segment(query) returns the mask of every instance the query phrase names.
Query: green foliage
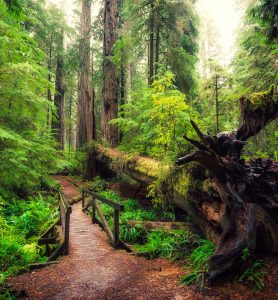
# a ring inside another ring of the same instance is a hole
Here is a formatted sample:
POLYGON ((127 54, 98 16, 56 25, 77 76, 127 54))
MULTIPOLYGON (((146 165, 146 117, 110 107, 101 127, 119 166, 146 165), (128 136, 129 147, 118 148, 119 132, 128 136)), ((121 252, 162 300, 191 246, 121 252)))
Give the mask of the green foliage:
POLYGON ((180 259, 184 258, 187 252, 187 248, 191 245, 191 234, 186 231, 178 230, 166 232, 161 230, 154 230, 147 234, 146 243, 142 245, 135 245, 134 247, 135 251, 139 253, 143 253, 147 255, 152 259, 160 257, 165 258, 180 259))
POLYGON ((126 151, 138 153, 161 159, 175 159, 177 155, 187 147, 183 137, 185 133, 190 136, 192 133, 192 128, 190 124, 190 118, 195 118, 195 112, 185 102, 186 97, 183 93, 179 92, 173 84, 174 76, 171 72, 167 72, 154 82, 151 88, 144 88, 133 94, 133 98, 129 103, 122 106, 122 117, 112 121, 111 124, 117 124, 123 133, 123 139, 120 148, 126 151))
POLYGON ((170 70, 175 76, 175 83, 180 91, 185 92, 188 98, 192 98, 196 93, 196 73, 195 68, 197 60, 198 44, 198 20, 195 8, 191 1, 171 0, 147 2, 143 0, 136 1, 126 0, 120 10, 120 14, 124 25, 121 30, 120 38, 115 47, 114 51, 115 55, 114 60, 119 66, 134 66, 132 71, 136 77, 142 76, 146 76, 146 71, 147 66, 145 58, 150 55, 147 51, 150 38, 150 33, 152 29, 159 40, 157 47, 159 54, 156 58, 156 75, 164 69, 170 70), (150 27, 153 22, 153 29, 150 27))
POLYGON ((37 262, 43 260, 43 249, 37 245, 37 239, 58 217, 54 198, 50 196, 43 197, 39 194, 38 196, 29 197, 28 199, 21 199, 17 197, 13 198, 5 196, 1 198, 0 207, 0 285, 1 287, 7 277, 18 272, 19 271, 27 268, 30 263, 37 262))
POLYGON ((51 131, 47 123, 47 112, 53 109, 53 104, 44 97, 47 89, 53 89, 52 84, 48 80, 48 71, 42 65, 44 57, 43 53, 37 46, 34 40, 22 26, 24 20, 27 24, 29 19, 22 13, 16 17, 8 9, 3 0, 0 0, 0 73, 0 146, 0 185, 10 189, 14 188, 23 190, 28 189, 32 186, 38 185, 40 178, 51 170, 55 170, 55 165, 57 154, 54 141, 51 135, 51 131))
POLYGON ((259 260, 256 260, 253 265, 249 268, 239 277, 238 281, 242 283, 244 283, 251 287, 255 290, 260 290, 264 288, 264 283, 263 278, 266 274, 267 273, 262 270, 264 266, 264 265, 263 261, 259 260))
POLYGON ((203 288, 205 277, 206 272, 207 274, 208 268, 208 262, 211 256, 215 250, 215 245, 211 242, 207 240, 200 240, 199 242, 199 246, 193 250, 189 258, 190 262, 190 267, 192 271, 187 275, 182 277, 181 279, 181 283, 187 285, 189 285, 196 282, 197 283, 201 285, 201 288, 203 288))
MULTIPOLYGON (((132 220, 139 221, 149 220, 147 221, 154 221, 158 219, 158 210, 154 209, 144 210, 140 205, 137 200, 133 199, 128 199, 126 200, 121 197, 113 191, 107 190, 108 191, 104 191, 100 192, 100 195, 108 199, 124 205, 124 211, 121 213, 120 218, 120 223, 125 225, 128 221, 132 220)), ((101 208, 105 216, 112 217, 114 212, 114 209, 107 205, 102 203, 100 203, 101 208)))
POLYGON ((277 29, 277 15, 275 11, 277 12, 277 1, 267 0, 260 0, 254 5, 250 7, 245 16, 245 25, 240 35, 240 48, 235 59, 235 75, 236 89, 242 93, 260 91, 268 89, 271 84, 275 84, 277 81, 277 29))
POLYGON ((139 224, 132 227, 127 226, 129 225, 123 224, 122 223, 120 230, 120 239, 128 243, 135 244, 141 243, 144 241, 147 234, 146 230, 145 229, 142 225, 139 225, 139 224))
POLYGON ((85 164, 86 160, 86 149, 79 149, 73 152, 70 152, 66 149, 64 153, 64 157, 61 157, 58 161, 56 166, 58 171, 62 171, 67 174, 72 175, 83 175, 84 173, 85 164))
POLYGON ((243 251, 241 258, 243 261, 247 260, 250 256, 251 255, 249 249, 248 248, 244 248, 243 251))

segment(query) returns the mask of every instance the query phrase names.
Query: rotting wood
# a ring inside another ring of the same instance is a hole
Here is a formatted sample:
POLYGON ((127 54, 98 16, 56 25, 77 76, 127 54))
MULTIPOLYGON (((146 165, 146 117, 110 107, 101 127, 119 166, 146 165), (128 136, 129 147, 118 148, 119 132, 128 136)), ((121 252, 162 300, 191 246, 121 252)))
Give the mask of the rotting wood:
MULTIPOLYGON (((104 178, 111 178, 115 176, 120 176, 123 174, 127 175, 143 185, 146 186, 153 182, 157 178, 161 172, 165 172, 170 167, 160 162, 150 158, 139 156, 133 156, 118 150, 106 148, 101 145, 94 144, 90 150, 89 150, 87 159, 91 161, 91 168, 95 170, 92 173, 96 176, 100 176, 104 178)), ((88 180, 93 178, 85 178, 88 180)))
POLYGON ((199 173, 196 178, 209 181, 211 185, 206 195, 202 195, 201 190, 195 194, 191 193, 191 198, 187 204, 192 209, 187 211, 194 220, 203 220, 203 227, 212 227, 213 224, 218 226, 217 230, 219 235, 216 250, 210 260, 208 275, 210 283, 228 272, 237 272, 251 265, 253 255, 257 252, 278 253, 278 217, 277 213, 278 201, 278 163, 268 159, 257 159, 246 162, 241 157, 242 150, 247 140, 258 133, 269 123, 278 117, 278 100, 276 91, 273 86, 269 91, 253 94, 248 98, 244 97, 240 99, 241 110, 243 122, 236 131, 220 133, 215 136, 203 134, 195 123, 191 121, 193 127, 199 137, 199 141, 186 137, 183 137, 198 149, 198 150, 177 160, 177 165, 181 166, 191 162, 197 162, 204 168, 203 175, 199 173), (204 208, 201 200, 206 197, 210 207, 209 214, 205 215, 200 208, 204 208), (242 259, 244 249, 248 249, 250 255, 249 259, 242 259), (214 216, 214 220, 210 219, 212 211, 214 216), (215 218, 217 212, 220 218, 215 218), (258 98, 256 103, 254 97, 258 98))

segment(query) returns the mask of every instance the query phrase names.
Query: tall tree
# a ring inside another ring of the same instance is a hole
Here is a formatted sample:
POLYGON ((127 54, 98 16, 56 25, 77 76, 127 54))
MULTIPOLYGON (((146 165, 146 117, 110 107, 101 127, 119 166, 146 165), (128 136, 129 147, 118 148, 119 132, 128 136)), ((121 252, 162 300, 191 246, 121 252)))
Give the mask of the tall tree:
POLYGON ((119 132, 117 127, 109 124, 110 121, 117 118, 118 114, 118 103, 117 94, 118 90, 117 77, 117 70, 116 65, 112 62, 113 52, 113 47, 116 41, 118 8, 117 10, 117 0, 106 0, 104 8, 104 19, 103 42, 103 81, 102 100, 103 104, 102 123, 102 135, 103 139, 109 143, 112 148, 118 145, 119 137, 119 132))
POLYGON ((166 0, 162 1, 158 0, 149 0, 151 1, 140 0, 136 1, 126 0, 125 7, 125 20, 129 23, 130 39, 133 44, 130 51, 137 51, 137 57, 134 58, 136 65, 141 66, 147 61, 146 56, 148 59, 148 84, 151 85, 153 80, 154 75, 159 75, 159 69, 167 69, 172 71, 175 76, 175 82, 179 89, 184 92, 189 98, 193 98, 196 91, 196 80, 195 67, 197 60, 197 17, 194 6, 191 0, 166 0))
POLYGON ((90 35, 91 23, 91 8, 92 0, 82 0, 82 7, 80 23, 80 43, 79 47, 80 59, 79 65, 78 84, 78 117, 77 140, 77 147, 81 147, 95 138, 94 133, 94 103, 92 81, 92 68, 90 35))
POLYGON ((149 56, 148 60, 149 64, 149 84, 150 86, 153 82, 154 70, 154 30, 155 25, 154 16, 154 1, 151 1, 150 7, 149 20, 149 56))
POLYGON ((56 93, 54 97, 54 103, 57 109, 57 116, 58 117, 54 118, 52 125, 54 129, 55 127, 58 143, 59 141, 59 147, 64 150, 65 142, 65 124, 64 120, 65 116, 65 101, 64 96, 65 92, 64 73, 64 62, 63 51, 64 53, 63 37, 64 33, 62 32, 61 31, 60 37, 57 48, 57 55, 56 76, 55 85, 56 93))

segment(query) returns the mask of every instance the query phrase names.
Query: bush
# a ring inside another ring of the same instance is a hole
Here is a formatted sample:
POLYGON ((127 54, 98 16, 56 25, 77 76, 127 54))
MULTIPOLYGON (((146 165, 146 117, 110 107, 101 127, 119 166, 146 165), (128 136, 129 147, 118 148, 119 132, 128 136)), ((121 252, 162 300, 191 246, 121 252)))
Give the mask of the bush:
POLYGON ((120 239, 128 243, 134 244, 137 243, 141 243, 145 242, 146 237, 147 233, 145 229, 142 225, 136 225, 132 227, 127 226, 129 225, 123 224, 122 224, 120 228, 120 239))
POLYGON ((153 230, 146 236, 147 242, 143 245, 135 245, 134 248, 138 253, 143 253, 150 257, 151 259, 160 257, 165 258, 180 259, 184 258, 187 252, 187 248, 191 245, 192 239, 192 235, 188 231, 184 231, 180 230, 166 232, 161 230, 153 230))
POLYGON ((30 263, 36 262, 43 259, 43 249, 37 245, 37 239, 50 225, 58 215, 55 205, 55 199, 50 196, 43 197, 40 195, 23 200, 18 198, 7 199, 5 195, 5 200, 0 197, 1 201, 0 204, 0 284, 2 285, 6 277, 16 273, 21 270, 26 269, 30 263))

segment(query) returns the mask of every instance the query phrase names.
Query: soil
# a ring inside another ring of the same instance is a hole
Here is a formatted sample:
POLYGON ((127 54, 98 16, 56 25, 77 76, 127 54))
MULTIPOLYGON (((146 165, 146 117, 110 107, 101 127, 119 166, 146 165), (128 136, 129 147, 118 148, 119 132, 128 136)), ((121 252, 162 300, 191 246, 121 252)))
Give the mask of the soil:
MULTIPOLYGON (((227 299, 247 300, 260 299, 270 300, 278 298, 278 258, 267 258, 267 274, 265 278, 265 289, 259 292, 255 292, 245 285, 233 281, 219 283, 215 286, 206 288, 202 291, 196 286, 183 286, 179 284, 179 277, 186 273, 179 264, 160 259, 151 261, 141 257, 137 257, 122 250, 114 250, 110 245, 105 234, 98 225, 92 223, 90 217, 82 212, 80 202, 73 206, 71 218, 70 237, 70 251, 68 256, 63 257, 59 263, 43 269, 22 274, 9 279, 10 288, 17 293, 23 295, 25 299, 94 299, 98 300, 105 299, 116 299, 125 300, 130 299, 155 300, 172 299, 176 300, 227 299)), ((57 177, 64 191, 65 196, 69 200, 79 194, 76 186, 71 183, 64 177, 57 177)))

